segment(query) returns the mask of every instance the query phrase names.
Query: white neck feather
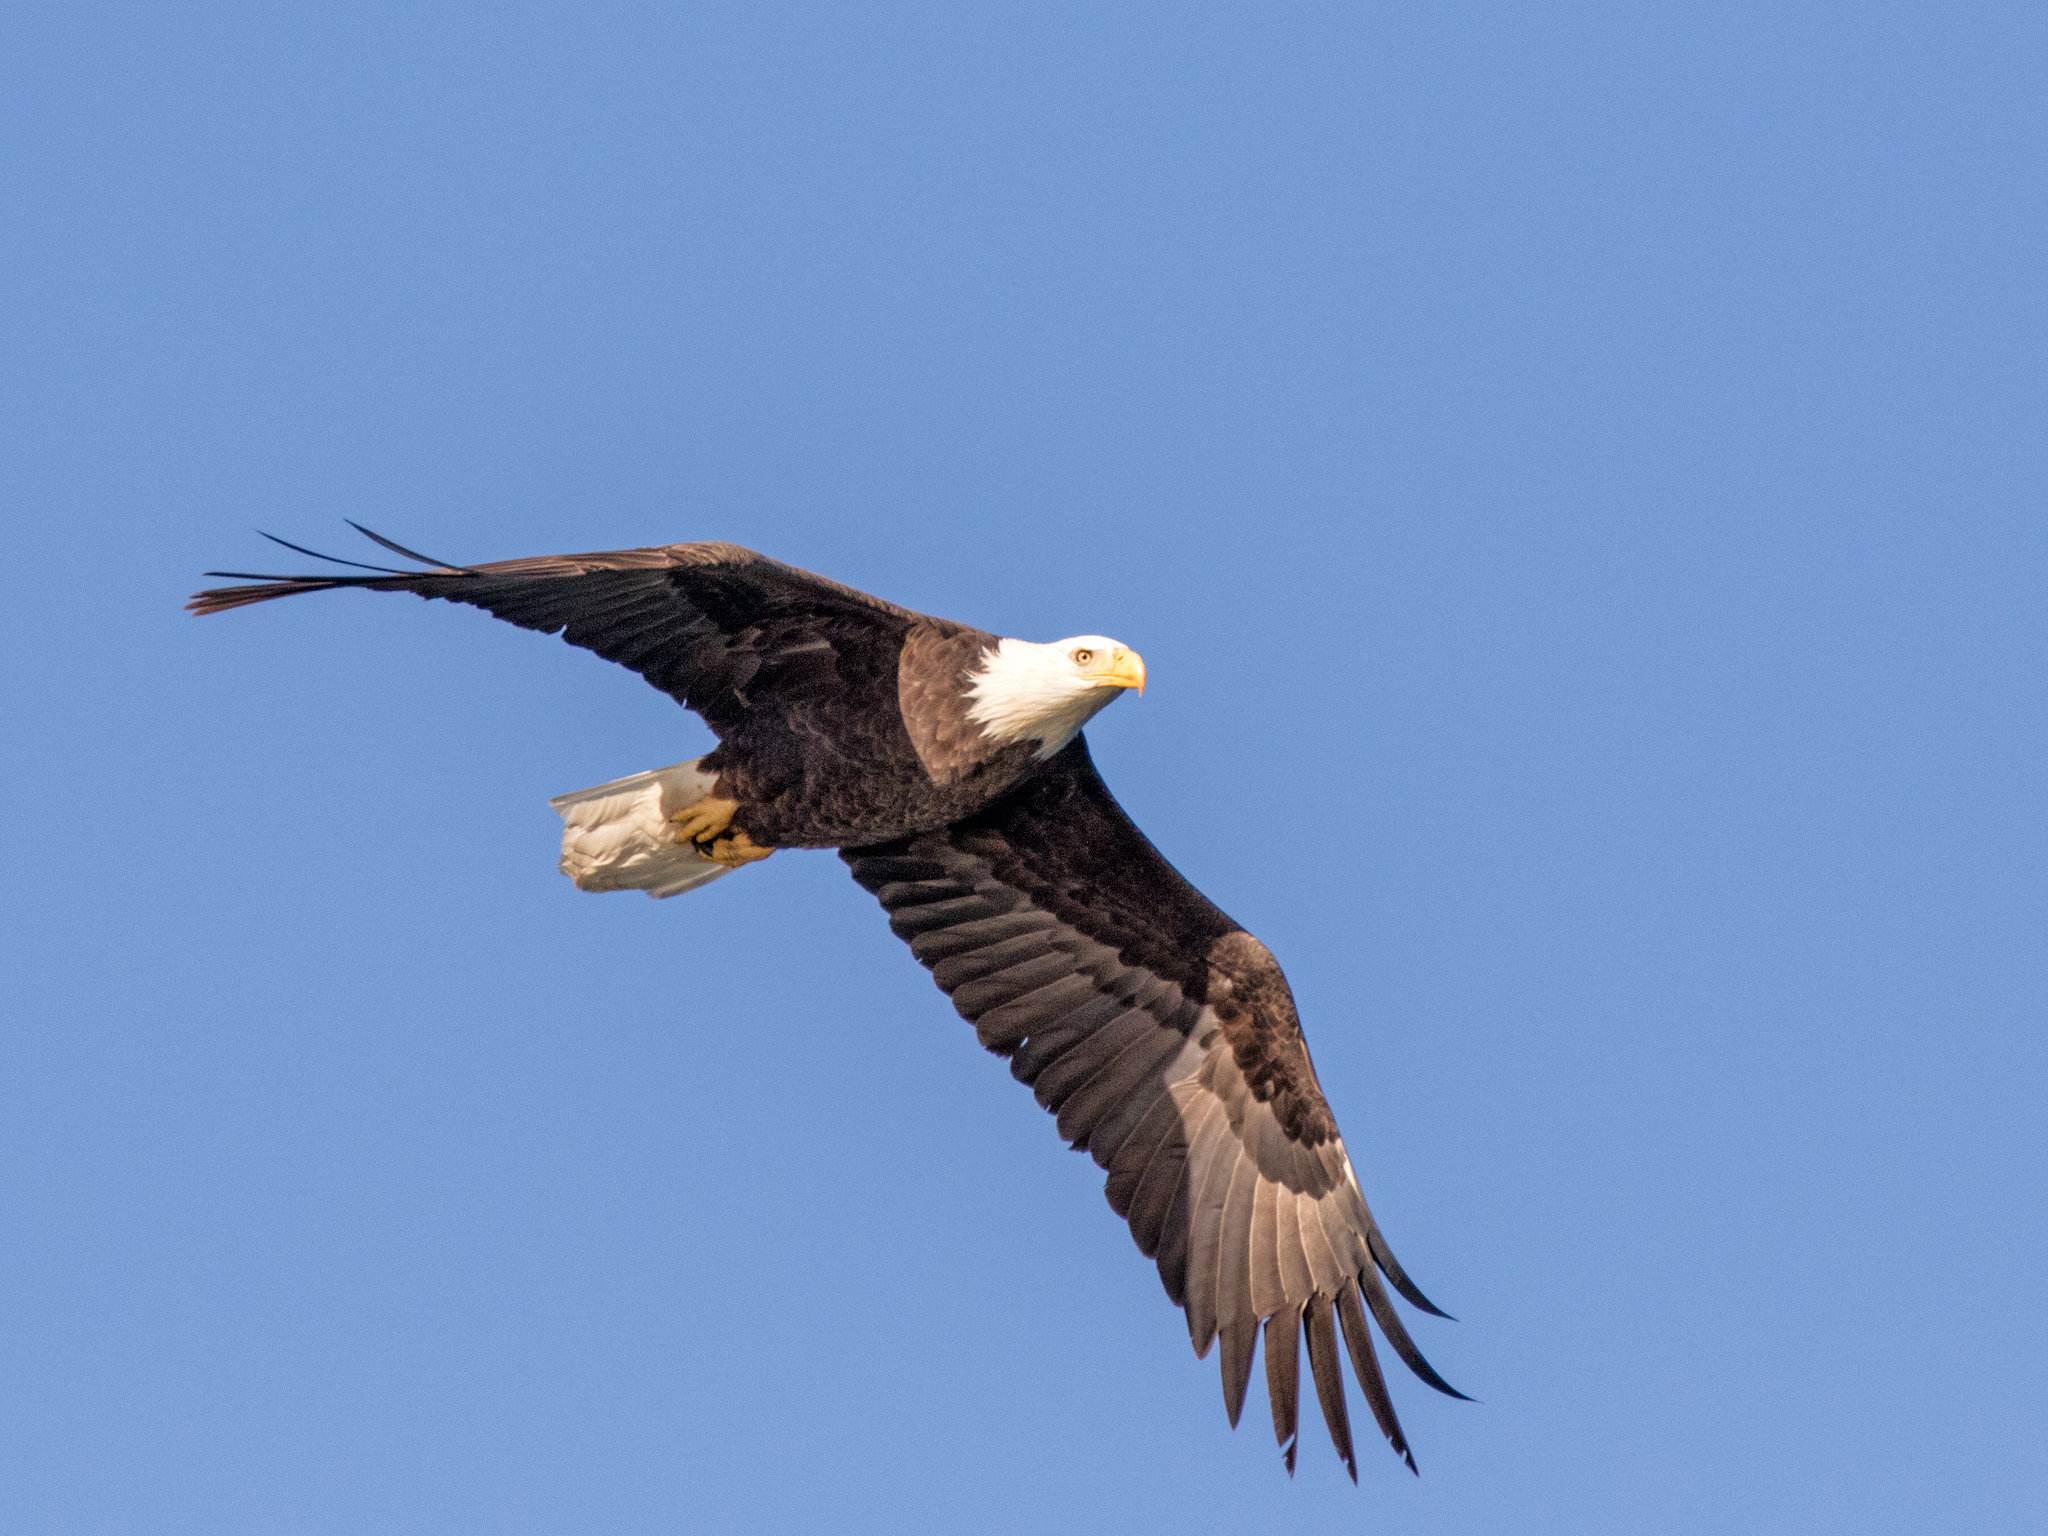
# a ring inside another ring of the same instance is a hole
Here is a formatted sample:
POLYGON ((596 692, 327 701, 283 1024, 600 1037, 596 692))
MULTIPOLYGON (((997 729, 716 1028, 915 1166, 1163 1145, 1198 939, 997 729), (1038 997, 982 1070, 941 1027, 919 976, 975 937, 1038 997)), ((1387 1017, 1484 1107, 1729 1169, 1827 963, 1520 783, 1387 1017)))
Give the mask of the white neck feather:
POLYGON ((1036 739, 1038 759, 1050 757, 1070 742, 1090 718, 1114 698, 1114 689, 1093 686, 1078 677, 1068 662, 1064 642, 1044 645, 1005 637, 984 654, 981 667, 970 676, 968 715, 991 741, 1004 745, 1036 739))

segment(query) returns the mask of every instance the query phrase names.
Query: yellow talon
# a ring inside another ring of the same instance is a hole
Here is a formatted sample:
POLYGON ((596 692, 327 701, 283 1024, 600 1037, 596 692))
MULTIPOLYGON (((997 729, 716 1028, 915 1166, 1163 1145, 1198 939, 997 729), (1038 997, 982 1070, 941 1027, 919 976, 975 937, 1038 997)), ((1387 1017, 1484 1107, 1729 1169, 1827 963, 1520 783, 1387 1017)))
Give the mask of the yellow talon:
POLYGON ((671 816, 677 842, 693 847, 699 855, 729 868, 766 858, 774 850, 754 842, 745 831, 732 829, 731 823, 739 808, 736 800, 709 797, 698 801, 671 816))
POLYGON ((675 826, 677 842, 696 845, 701 849, 727 831, 739 805, 734 800, 709 797, 698 801, 676 813, 670 819, 675 826))
POLYGON ((756 843, 741 829, 706 845, 699 844, 699 851, 706 857, 726 867, 733 868, 769 857, 774 850, 756 843))

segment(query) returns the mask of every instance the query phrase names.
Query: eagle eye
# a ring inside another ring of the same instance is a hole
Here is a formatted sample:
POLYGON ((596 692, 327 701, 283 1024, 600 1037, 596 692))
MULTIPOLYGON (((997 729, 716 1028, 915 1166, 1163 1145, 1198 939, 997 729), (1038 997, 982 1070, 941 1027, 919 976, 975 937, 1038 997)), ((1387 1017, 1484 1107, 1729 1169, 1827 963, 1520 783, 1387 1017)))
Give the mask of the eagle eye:
POLYGON ((1095 654, 1093 650, 1086 647, 1074 649, 1070 656, 1077 665, 1086 666, 1092 662, 1095 654))

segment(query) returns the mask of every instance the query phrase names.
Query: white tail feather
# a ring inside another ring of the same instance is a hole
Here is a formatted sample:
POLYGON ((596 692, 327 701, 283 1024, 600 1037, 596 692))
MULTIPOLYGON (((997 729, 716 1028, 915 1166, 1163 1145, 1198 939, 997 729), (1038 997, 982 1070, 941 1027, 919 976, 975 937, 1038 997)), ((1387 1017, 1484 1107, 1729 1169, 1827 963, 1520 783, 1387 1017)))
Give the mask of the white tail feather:
POLYGON ((698 769, 699 759, 637 774, 550 799, 564 823, 560 869, 584 891, 644 890, 652 898, 663 898, 696 888, 731 872, 731 867, 707 859, 693 847, 678 842, 670 817, 711 794, 716 778, 698 769))

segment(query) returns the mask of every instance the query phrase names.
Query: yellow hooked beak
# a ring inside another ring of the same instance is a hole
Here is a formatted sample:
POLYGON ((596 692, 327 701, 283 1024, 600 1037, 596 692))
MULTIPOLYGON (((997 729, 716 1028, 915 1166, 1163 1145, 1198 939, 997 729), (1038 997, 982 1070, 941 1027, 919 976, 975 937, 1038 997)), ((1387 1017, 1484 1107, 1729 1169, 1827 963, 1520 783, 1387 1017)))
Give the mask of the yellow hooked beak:
POLYGON ((1143 659, 1134 651, 1119 645, 1111 656, 1108 666, 1098 675, 1097 682, 1101 685, 1136 689, 1142 696, 1146 683, 1146 669, 1143 659))

